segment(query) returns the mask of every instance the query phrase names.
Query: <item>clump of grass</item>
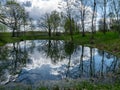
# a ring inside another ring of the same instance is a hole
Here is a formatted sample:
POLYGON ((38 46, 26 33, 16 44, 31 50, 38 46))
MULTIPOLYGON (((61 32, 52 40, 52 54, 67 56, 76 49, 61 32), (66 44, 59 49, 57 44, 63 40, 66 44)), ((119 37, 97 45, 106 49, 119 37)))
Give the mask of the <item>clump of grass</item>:
MULTIPOLYGON (((72 90, 120 90, 120 85, 116 83, 116 84, 94 84, 94 83, 90 83, 90 82, 83 82, 83 83, 80 83, 74 87, 74 89, 72 89, 72 90)), ((71 89, 70 90, 71 90, 71 89)))
POLYGON ((37 90, 47 90, 47 88, 45 87, 41 87, 39 88, 35 89, 37 90))

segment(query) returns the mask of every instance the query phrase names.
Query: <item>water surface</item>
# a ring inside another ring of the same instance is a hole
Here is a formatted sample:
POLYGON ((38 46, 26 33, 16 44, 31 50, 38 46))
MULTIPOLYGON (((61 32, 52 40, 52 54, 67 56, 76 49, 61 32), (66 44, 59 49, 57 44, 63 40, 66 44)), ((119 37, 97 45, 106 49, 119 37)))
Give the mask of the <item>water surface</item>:
POLYGON ((56 40, 33 40, 29 41, 24 41, 15 43, 11 43, 6 45, 2 47, 0 47, 0 84, 7 84, 13 82, 17 83, 30 84, 35 84, 41 81, 55 81, 67 79, 77 79, 104 78, 114 76, 119 69, 119 58, 115 57, 115 56, 103 51, 96 49, 97 48, 86 47, 83 45, 77 45, 71 42, 60 41, 56 40))

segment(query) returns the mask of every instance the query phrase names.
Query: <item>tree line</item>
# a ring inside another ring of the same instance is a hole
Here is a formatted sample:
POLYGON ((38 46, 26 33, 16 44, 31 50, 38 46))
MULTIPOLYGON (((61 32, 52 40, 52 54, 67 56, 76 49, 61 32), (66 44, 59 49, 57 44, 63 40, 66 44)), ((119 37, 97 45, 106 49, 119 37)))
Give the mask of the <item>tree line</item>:
POLYGON ((53 24, 58 24, 55 26, 62 27, 63 27, 65 33, 69 33, 71 37, 72 40, 73 38, 73 34, 77 32, 78 33, 82 33, 82 35, 84 38, 86 30, 88 27, 88 31, 91 32, 91 37, 93 40, 95 32, 98 30, 102 31, 105 35, 108 30, 113 30, 118 32, 119 34, 120 32, 120 0, 87 0, 62 0, 64 1, 60 3, 59 6, 61 12, 55 12, 57 13, 55 16, 55 13, 53 14, 54 11, 50 13, 45 14, 44 19, 40 20, 40 26, 42 26, 47 25, 49 33, 51 32, 52 24, 53 20, 54 21, 51 17, 52 15, 54 19, 57 17, 59 18, 55 20, 57 21, 58 20, 59 24, 55 23, 53 24))
MULTIPOLYGON (((42 17, 41 15, 39 20, 36 21, 41 30, 42 29, 47 31, 50 38, 53 35, 59 35, 58 31, 63 33, 68 34, 71 36, 71 40, 73 40, 73 34, 77 33, 81 33, 84 38, 86 34, 87 29, 90 33, 91 31, 91 37, 93 40, 95 32, 98 30, 102 31, 104 34, 109 30, 113 30, 118 32, 119 34, 120 32, 120 0, 79 0, 61 0, 63 1, 59 3, 59 13, 57 10, 51 11, 53 12, 45 13, 42 17)), ((12 36, 19 36, 19 32, 21 31, 21 27, 24 27, 29 24, 31 26, 31 30, 34 26, 32 22, 34 20, 31 18, 29 18, 29 14, 26 12, 24 7, 23 7, 18 3, 13 0, 9 0, 5 5, 0 5, 0 29, 4 25, 12 29, 12 36), (17 32, 17 34, 14 33, 17 32)), ((24 30, 25 32, 25 29, 24 30)))

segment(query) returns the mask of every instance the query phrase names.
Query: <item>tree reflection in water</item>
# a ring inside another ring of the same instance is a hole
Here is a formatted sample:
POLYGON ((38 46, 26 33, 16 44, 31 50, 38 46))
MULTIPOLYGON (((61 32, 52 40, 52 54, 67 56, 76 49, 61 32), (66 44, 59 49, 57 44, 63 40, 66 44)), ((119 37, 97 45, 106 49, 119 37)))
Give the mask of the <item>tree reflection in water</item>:
POLYGON ((0 48, 2 49, 0 51, 4 51, 4 52, 0 54, 0 61, 1 59, 0 64, 0 78, 1 84, 7 83, 15 80, 16 78, 19 74, 21 70, 21 68, 25 66, 26 65, 26 61, 28 57, 26 50, 21 47, 19 42, 16 42, 18 43, 14 43, 9 45, 4 46, 4 48, 0 48))
POLYGON ((109 76, 114 76, 114 75, 119 68, 119 58, 116 57, 110 54, 103 51, 101 51, 95 48, 90 47, 86 47, 83 45, 76 45, 72 42, 57 40, 34 40, 32 41, 26 41, 9 44, 6 45, 2 47, 0 47, 0 84, 3 84, 15 81, 15 82, 19 82, 23 83, 32 84, 36 83, 42 80, 42 81, 47 80, 59 80, 67 78, 68 79, 72 78, 73 79, 82 78, 86 79, 95 78, 104 78, 104 79, 109 76))

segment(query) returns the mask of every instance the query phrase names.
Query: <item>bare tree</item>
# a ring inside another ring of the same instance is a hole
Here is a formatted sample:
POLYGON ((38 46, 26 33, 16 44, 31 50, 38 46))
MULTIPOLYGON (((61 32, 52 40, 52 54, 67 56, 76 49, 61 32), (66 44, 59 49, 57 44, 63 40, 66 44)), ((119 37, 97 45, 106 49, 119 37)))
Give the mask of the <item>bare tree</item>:
POLYGON ((117 21, 115 22, 117 31, 120 33, 120 20, 119 22, 120 18, 119 20, 120 15, 119 17, 120 13, 120 0, 112 0, 112 1, 111 5, 112 3, 112 8, 113 12, 111 13, 113 13, 115 17, 114 16, 114 21, 117 21))
POLYGON ((107 4, 107 0, 104 0, 104 35, 106 32, 106 12, 107 4))
POLYGON ((90 15, 89 9, 88 11, 89 1, 87 0, 75 0, 75 5, 77 9, 78 9, 80 14, 80 18, 82 29, 82 35, 84 38, 85 34, 85 22, 89 12, 90 15))
POLYGON ((51 20, 52 28, 55 34, 57 34, 56 31, 57 33, 57 29, 60 24, 60 17, 58 12, 56 11, 52 11, 50 16, 51 20))
POLYGON ((94 37, 94 34, 93 36, 94 32, 94 23, 95 15, 96 11, 95 13, 96 9, 96 0, 94 0, 93 3, 93 8, 92 21, 92 34, 91 39, 95 38, 94 37))
MULTIPOLYGON (((63 9, 62 13, 63 11, 64 15, 65 19, 64 18, 65 22, 67 20, 70 22, 68 23, 69 25, 68 24, 69 28, 68 28, 70 33, 71 39, 72 41, 73 39, 73 34, 72 21, 73 15, 72 17, 73 13, 74 1, 75 0, 63 0, 64 4, 61 4, 61 7, 59 7, 63 9)), ((65 23, 64 22, 64 24, 65 24, 65 23)))
POLYGON ((103 33, 105 34, 107 30, 107 24, 106 20, 107 16, 107 11, 109 0, 101 0, 97 3, 99 3, 99 7, 100 7, 103 19, 104 24, 103 25, 103 33))
POLYGON ((15 37, 15 35, 16 37, 15 32, 17 32, 17 37, 19 34, 18 33, 20 30, 20 25, 22 25, 23 17, 23 13, 25 13, 24 7, 23 9, 17 2, 13 1, 7 1, 6 5, 2 6, 1 11, 0 18, 0 22, 8 27, 10 27, 12 30, 12 36, 15 37))
POLYGON ((72 42, 73 40, 73 36, 72 23, 72 18, 71 13, 72 15, 71 11, 71 7, 72 1, 70 0, 71 1, 67 1, 67 16, 70 22, 69 25, 70 23, 69 27, 71 38, 72 42))
POLYGON ((50 15, 51 14, 47 13, 45 15, 38 20, 38 26, 43 29, 48 31, 49 38, 50 36, 51 38, 51 35, 52 31, 51 33, 52 27, 50 15))
POLYGON ((24 29, 24 34, 25 36, 26 26, 27 24, 28 26, 29 17, 29 13, 24 11, 23 12, 23 24, 22 22, 24 29))

